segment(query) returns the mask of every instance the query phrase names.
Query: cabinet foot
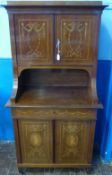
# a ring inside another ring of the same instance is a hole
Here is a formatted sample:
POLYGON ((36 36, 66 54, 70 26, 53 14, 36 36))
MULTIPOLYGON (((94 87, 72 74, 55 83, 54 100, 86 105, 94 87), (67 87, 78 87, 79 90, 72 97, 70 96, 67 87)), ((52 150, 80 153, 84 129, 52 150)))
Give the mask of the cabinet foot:
POLYGON ((92 165, 91 167, 86 169, 86 171, 89 175, 90 174, 93 172, 94 168, 92 165))
POLYGON ((26 173, 26 169, 24 168, 19 168, 18 170, 21 175, 25 175, 26 173))

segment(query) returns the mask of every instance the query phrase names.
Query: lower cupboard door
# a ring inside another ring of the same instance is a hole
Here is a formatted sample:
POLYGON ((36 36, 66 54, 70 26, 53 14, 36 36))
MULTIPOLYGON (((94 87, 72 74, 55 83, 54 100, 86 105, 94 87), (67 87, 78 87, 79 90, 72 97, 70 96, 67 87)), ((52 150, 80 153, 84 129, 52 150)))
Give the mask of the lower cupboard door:
POLYGON ((82 122, 75 121, 57 121, 55 124, 55 162, 58 163, 63 163, 82 164, 91 164, 92 148, 93 147, 94 133, 95 122, 93 121, 80 121, 82 122))
POLYGON ((22 163, 51 163, 52 161, 52 123, 49 121, 38 121, 26 120, 22 120, 20 121, 19 122, 19 127, 20 141, 21 145, 22 159, 22 163))

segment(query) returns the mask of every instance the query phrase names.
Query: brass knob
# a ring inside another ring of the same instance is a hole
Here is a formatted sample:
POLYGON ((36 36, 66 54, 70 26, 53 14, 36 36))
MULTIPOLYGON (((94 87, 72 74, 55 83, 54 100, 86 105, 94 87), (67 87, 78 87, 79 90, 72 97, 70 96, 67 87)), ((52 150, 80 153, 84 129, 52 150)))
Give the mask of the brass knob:
POLYGON ((56 46, 57 50, 56 59, 58 61, 60 61, 61 58, 60 53, 60 43, 61 43, 59 39, 57 39, 57 43, 56 46))

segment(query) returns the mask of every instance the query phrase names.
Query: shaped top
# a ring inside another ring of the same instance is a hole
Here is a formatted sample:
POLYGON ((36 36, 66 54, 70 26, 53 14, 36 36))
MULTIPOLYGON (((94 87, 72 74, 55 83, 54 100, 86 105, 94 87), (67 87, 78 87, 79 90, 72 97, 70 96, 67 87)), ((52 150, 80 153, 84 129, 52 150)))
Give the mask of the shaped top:
POLYGON ((80 6, 89 7, 94 7, 98 6, 99 7, 103 6, 102 1, 8 1, 2 5, 9 7, 7 6, 11 7, 9 6, 44 6, 42 5, 47 6, 78 6, 76 7, 80 6))

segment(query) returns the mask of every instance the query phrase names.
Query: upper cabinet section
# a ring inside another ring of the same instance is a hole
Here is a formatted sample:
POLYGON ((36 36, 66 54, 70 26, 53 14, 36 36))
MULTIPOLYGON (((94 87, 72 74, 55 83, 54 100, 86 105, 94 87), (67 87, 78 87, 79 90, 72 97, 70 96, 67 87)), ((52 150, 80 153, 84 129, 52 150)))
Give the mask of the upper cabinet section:
POLYGON ((48 1, 42 2, 9 2, 6 6, 9 15, 10 23, 12 47, 12 53, 14 60, 14 62, 20 72, 26 68, 36 68, 42 66, 56 67, 67 66, 77 66, 94 65, 96 64, 98 49, 98 40, 100 25, 100 19, 102 11, 104 7, 100 1, 92 2, 85 1, 81 2, 76 1, 72 2, 66 1, 58 1, 60 2, 48 1))
POLYGON ((98 31, 99 21, 98 17, 97 16, 81 15, 70 15, 64 16, 66 15, 59 15, 61 16, 56 16, 56 22, 57 42, 59 43, 59 49, 57 49, 57 54, 59 51, 60 57, 60 63, 68 65, 71 64, 91 64, 96 60, 97 54, 97 38, 96 36, 98 31))
POLYGON ((53 23, 52 16, 48 15, 47 16, 43 15, 16 15, 15 18, 15 26, 16 32, 15 30, 16 36, 17 53, 17 57, 18 65, 26 65, 26 64, 30 66, 40 65, 51 64, 52 62, 53 54, 52 56, 53 48, 53 38, 52 40, 53 32, 53 26, 52 21, 53 23))
POLYGON ((96 61, 97 53, 97 37, 96 37, 98 29, 99 23, 99 19, 97 16, 81 15, 57 15, 53 16, 49 15, 15 15, 15 28, 17 52, 17 58, 18 66, 22 65, 23 66, 28 65, 26 66, 51 65, 64 65, 87 64, 91 64, 96 61))

